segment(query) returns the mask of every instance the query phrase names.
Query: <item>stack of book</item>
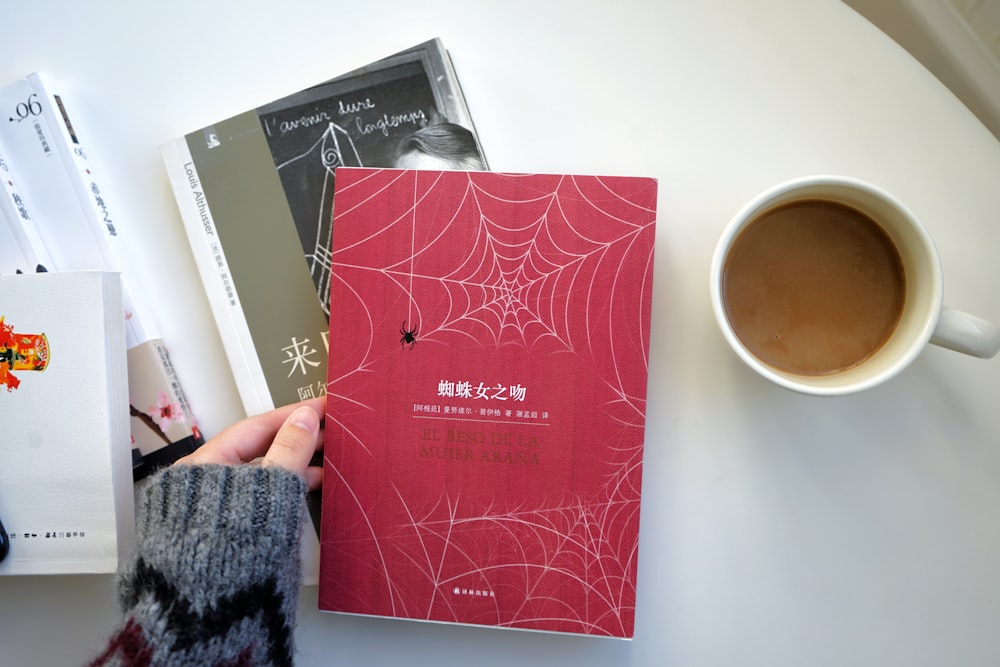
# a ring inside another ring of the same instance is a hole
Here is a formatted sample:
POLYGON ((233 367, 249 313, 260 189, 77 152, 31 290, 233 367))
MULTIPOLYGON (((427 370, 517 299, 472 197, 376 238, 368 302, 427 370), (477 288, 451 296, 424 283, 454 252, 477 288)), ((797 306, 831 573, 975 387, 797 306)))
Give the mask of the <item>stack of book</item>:
POLYGON ((130 546, 133 528, 132 482, 191 451, 203 441, 143 295, 133 290, 121 271, 127 225, 103 179, 95 171, 86 132, 48 75, 36 73, 0 87, 0 408, 5 417, 1 444, 4 464, 0 476, 0 516, 9 536, 7 557, 0 563, 0 574, 114 572, 119 558, 130 546))
MULTIPOLYGON (((629 638, 634 630, 657 182, 641 177, 490 172, 451 58, 437 38, 189 133, 161 147, 165 167, 245 410, 250 415, 317 395, 327 395, 324 487, 303 546, 305 582, 319 582, 319 608, 332 612, 629 638)), ((128 512, 122 493, 123 413, 129 413, 137 478, 202 442, 142 294, 118 278, 127 226, 88 155, 84 131, 45 75, 34 74, 0 89, 0 171, 3 181, 0 276, 0 397, 13 408, 15 441, 0 480, 0 508, 12 532, 8 572, 59 561, 63 570, 86 569, 51 547, 101 544, 109 557, 129 541, 118 533, 128 512), (103 525, 24 509, 58 507, 44 485, 30 483, 37 455, 80 466, 56 445, 78 433, 88 407, 89 488, 61 488, 73 497, 104 496, 86 512, 103 525), (72 394, 93 385, 99 405, 78 406, 72 394), (52 439, 57 427, 62 409, 74 430, 52 439), (128 348, 128 401, 120 353, 128 348), (90 303, 91 316, 67 316, 90 303), (13 301, 45 304, 17 309, 13 301), (46 443, 37 453, 24 443, 46 443)))
MULTIPOLYGON (((70 113, 70 105, 51 78, 41 72, 0 87, 0 274, 92 270, 121 271, 129 227, 125 214, 117 208, 111 189, 96 169, 87 132, 80 118, 70 113)), ((133 472, 135 480, 187 453, 203 442, 162 338, 157 333, 147 296, 132 288, 126 274, 121 315, 125 323, 128 354, 128 396, 131 419, 133 472)))
MULTIPOLYGON (((342 166, 393 165, 409 145, 448 153, 469 168, 485 169, 487 163, 450 58, 439 39, 434 39, 178 137, 160 149, 181 216, 245 411, 250 415, 326 393, 333 194, 336 169, 342 166)), ((307 531, 303 552, 304 582, 315 583, 319 576, 319 499, 310 497, 311 530, 307 531)))
POLYGON ((317 559, 320 609, 336 612, 627 638, 633 636, 657 183, 650 178, 490 173, 449 55, 437 38, 356 70, 186 134, 162 147, 166 169, 244 406, 250 415, 316 395, 328 396, 322 510, 312 516, 321 537, 304 543, 306 575, 317 559))

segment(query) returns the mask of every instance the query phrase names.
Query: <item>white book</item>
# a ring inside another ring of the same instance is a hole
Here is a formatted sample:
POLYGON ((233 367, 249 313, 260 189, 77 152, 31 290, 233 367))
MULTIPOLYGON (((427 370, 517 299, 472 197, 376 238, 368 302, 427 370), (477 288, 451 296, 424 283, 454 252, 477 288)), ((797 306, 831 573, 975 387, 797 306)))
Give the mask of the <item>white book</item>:
POLYGON ((127 367, 120 273, 85 271, 0 276, 0 411, 4 416, 0 449, 0 518, 9 536, 9 553, 0 563, 0 574, 112 573, 134 544, 134 516, 127 367))
MULTIPOLYGON (((105 236, 97 230, 111 219, 101 188, 92 172, 86 180, 74 161, 71 134, 59 120, 61 115, 54 97, 43 88, 44 79, 33 73, 0 89, 0 113, 4 117, 2 142, 6 158, 21 176, 20 188, 24 196, 30 201, 40 235, 58 270, 122 270, 105 236)), ((124 296, 128 342, 131 347, 155 337, 155 333, 138 313, 134 295, 126 285, 124 296)))

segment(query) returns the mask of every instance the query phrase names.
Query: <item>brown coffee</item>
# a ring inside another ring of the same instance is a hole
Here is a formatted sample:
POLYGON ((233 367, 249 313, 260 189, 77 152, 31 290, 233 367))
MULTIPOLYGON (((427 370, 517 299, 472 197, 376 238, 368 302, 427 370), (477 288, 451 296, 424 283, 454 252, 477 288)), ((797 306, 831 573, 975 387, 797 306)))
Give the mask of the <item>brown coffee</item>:
POLYGON ((883 229, 870 217, 848 206, 824 200, 805 200, 784 204, 763 213, 740 232, 732 244, 724 267, 722 293, 726 312, 734 330, 745 346, 763 362, 783 371, 806 376, 828 375, 850 369, 874 355, 888 340, 899 321, 905 300, 905 276, 899 253, 883 229))

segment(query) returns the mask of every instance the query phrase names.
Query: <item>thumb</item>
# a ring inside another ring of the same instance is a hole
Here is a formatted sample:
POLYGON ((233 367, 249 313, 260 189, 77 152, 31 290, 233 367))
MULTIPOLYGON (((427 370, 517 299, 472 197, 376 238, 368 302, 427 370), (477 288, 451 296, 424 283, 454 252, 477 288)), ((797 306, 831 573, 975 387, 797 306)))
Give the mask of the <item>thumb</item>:
POLYGON ((272 443, 263 457, 262 465, 282 467, 306 478, 310 460, 320 446, 320 418, 316 410, 309 406, 302 406, 291 412, 276 434, 272 443))

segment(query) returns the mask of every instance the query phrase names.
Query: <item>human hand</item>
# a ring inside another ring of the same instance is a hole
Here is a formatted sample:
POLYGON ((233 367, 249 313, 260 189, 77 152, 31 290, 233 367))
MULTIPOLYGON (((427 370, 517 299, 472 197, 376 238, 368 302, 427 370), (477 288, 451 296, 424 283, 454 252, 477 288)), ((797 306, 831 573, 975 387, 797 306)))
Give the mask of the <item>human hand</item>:
POLYGON ((305 478, 311 490, 319 489, 322 479, 322 467, 308 465, 313 455, 322 448, 323 438, 321 427, 321 416, 325 411, 325 398, 316 398, 285 406, 266 413, 244 419, 230 426, 188 455, 177 460, 174 465, 220 464, 235 465, 256 462, 263 466, 278 466, 296 473, 305 478))

